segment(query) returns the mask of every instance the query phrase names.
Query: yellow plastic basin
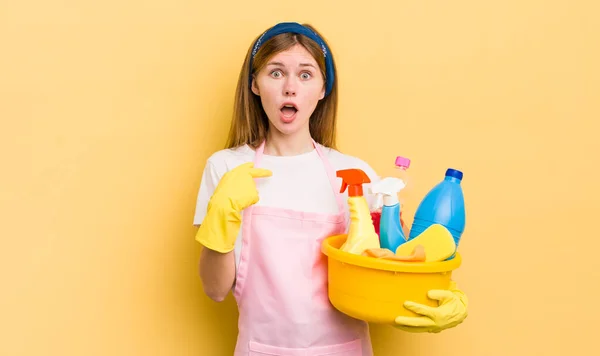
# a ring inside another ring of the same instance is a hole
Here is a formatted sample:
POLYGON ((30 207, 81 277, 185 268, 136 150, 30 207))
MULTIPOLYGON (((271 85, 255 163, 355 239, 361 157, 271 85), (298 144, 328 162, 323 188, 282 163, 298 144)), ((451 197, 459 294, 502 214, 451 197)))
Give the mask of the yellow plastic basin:
POLYGON ((417 316, 402 305, 407 300, 431 306, 437 306, 437 301, 427 298, 427 292, 432 289, 449 289, 452 271, 458 268, 461 264, 461 257, 458 252, 453 259, 448 261, 423 263, 419 262, 403 262, 387 260, 353 254, 338 250, 345 241, 348 235, 335 235, 325 239, 322 244, 322 252, 328 257, 328 290, 329 298, 333 306, 341 312, 357 319, 379 324, 394 324, 395 316, 417 316))

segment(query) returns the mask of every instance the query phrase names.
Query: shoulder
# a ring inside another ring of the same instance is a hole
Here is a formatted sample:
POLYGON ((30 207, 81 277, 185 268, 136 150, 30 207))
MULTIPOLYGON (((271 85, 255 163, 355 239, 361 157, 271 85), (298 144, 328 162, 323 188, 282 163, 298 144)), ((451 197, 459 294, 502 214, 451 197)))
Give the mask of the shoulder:
POLYGON ((254 153, 252 149, 249 146, 245 145, 234 148, 224 149, 215 152, 209 156, 206 162, 206 170, 210 170, 220 178, 223 175, 230 170, 242 164, 252 160, 254 153))
POLYGON ((323 147, 323 151, 327 156, 330 162, 335 170, 349 169, 354 168, 360 169, 365 172, 372 182, 379 180, 379 177, 375 170, 365 161, 361 158, 343 153, 333 148, 323 147))

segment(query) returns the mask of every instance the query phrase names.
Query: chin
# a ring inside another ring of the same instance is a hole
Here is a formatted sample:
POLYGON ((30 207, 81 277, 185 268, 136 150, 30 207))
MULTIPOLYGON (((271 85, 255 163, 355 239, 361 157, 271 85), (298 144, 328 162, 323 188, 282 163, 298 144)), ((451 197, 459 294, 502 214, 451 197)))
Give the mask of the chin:
POLYGON ((309 121, 307 118, 295 117, 291 120, 278 115, 274 120, 270 119, 270 125, 276 129, 279 133, 286 135, 292 135, 298 132, 308 131, 309 129, 308 125, 309 121))
POLYGON ((307 125, 301 124, 301 125, 294 122, 292 123, 282 123, 280 122, 272 125, 276 130, 282 134, 287 135, 292 135, 305 130, 307 125))

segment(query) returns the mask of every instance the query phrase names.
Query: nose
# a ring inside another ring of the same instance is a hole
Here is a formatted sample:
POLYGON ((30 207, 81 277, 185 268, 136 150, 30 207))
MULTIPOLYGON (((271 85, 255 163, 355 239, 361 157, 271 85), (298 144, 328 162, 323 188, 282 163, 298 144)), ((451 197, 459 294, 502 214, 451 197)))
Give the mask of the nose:
POLYGON ((283 89, 283 94, 286 96, 295 96, 297 91, 297 85, 294 79, 292 78, 288 78, 285 82, 283 89))

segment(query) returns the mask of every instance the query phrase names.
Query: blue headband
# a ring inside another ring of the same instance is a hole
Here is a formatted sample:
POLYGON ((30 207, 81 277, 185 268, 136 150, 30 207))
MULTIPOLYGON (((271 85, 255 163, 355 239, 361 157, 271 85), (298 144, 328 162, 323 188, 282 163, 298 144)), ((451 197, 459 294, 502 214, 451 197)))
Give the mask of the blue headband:
MULTIPOLYGON (((257 40, 253 47, 249 63, 250 67, 250 72, 252 71, 252 63, 255 56, 261 45, 273 37, 283 33, 294 33, 303 35, 315 41, 321 48, 325 59, 326 73, 326 89, 325 96, 329 95, 333 87, 334 78, 333 59, 325 41, 313 31, 306 27, 298 23, 292 22, 288 22, 286 23, 279 23, 262 34, 257 40)), ((252 73, 250 73, 249 82, 251 87, 252 81, 252 73)))

